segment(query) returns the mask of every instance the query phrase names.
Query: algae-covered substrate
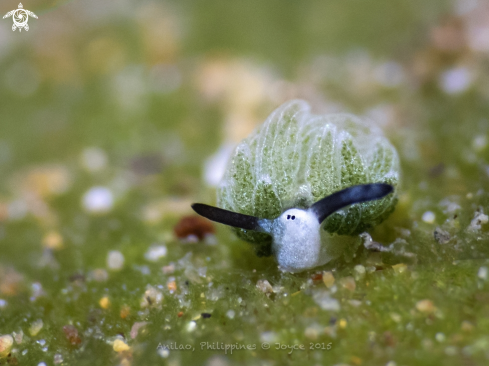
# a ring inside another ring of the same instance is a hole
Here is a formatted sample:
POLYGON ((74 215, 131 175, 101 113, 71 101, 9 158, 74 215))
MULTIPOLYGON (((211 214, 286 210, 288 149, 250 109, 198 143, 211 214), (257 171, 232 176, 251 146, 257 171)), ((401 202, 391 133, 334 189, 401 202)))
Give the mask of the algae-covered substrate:
MULTIPOLYGON (((12 17, 0 21, 0 365, 139 365, 326 365, 375 366, 488 365, 489 358, 489 180, 488 5, 481 1, 366 0, 362 1, 212 1, 166 2, 41 1, 23 6, 39 16, 29 20, 30 31, 12 31, 12 17), (374 121, 397 150, 401 166, 396 210, 367 236, 347 244, 341 256, 323 266, 295 274, 280 272, 273 257, 258 257, 253 246, 241 240, 226 226, 203 221, 190 210, 193 201, 216 205, 216 187, 223 163, 234 147, 283 102, 298 98, 309 102, 315 114, 350 113, 374 121), (387 250, 366 251, 362 240, 372 247, 387 250)), ((2 15, 19 5, 1 3, 2 15)))

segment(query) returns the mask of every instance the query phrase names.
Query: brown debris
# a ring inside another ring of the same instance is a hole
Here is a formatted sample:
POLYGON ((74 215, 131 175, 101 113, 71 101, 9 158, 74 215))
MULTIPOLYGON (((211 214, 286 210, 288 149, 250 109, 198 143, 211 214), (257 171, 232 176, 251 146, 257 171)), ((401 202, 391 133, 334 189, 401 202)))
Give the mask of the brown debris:
POLYGON ((78 330, 72 325, 65 325, 67 326, 63 326, 63 330, 67 339, 68 339, 69 343, 74 346, 79 345, 82 341, 78 334, 78 330))
POLYGON ((131 169, 135 174, 143 176, 157 174, 161 172, 163 168, 164 164, 163 158, 157 154, 149 154, 147 155, 140 156, 133 158, 130 164, 131 169))
POLYGON ((316 273, 311 275, 311 278, 313 282, 317 282, 322 281, 323 276, 322 273, 316 273))
POLYGON ((429 169, 428 174, 431 178, 435 178, 441 176, 444 172, 446 169, 445 165, 442 163, 441 163, 434 166, 429 169))
POLYGON ((383 339, 386 346, 393 347, 395 347, 397 342, 394 336, 393 335, 390 331, 386 331, 383 335, 383 339))
POLYGON ((432 43, 435 48, 443 52, 450 53, 461 51, 465 47, 466 43, 463 20, 460 18, 452 16, 447 17, 442 20, 440 24, 432 28, 430 34, 432 43))
POLYGON ((123 305, 120 311, 120 317, 123 319, 128 318, 126 317, 130 315, 130 307, 127 305, 123 305))
POLYGON ((178 223, 174 228, 174 232, 177 237, 181 239, 186 239, 191 236, 198 237, 199 241, 203 240, 206 235, 215 233, 214 225, 210 221, 199 216, 184 216, 178 223))
POLYGON ((68 277, 69 281, 78 285, 80 285, 84 283, 86 279, 85 275, 81 273, 75 273, 72 275, 68 277))
POLYGON ((24 279, 22 275, 15 270, 14 268, 10 267, 5 268, 0 266, 0 294, 7 295, 16 295, 19 291, 21 286, 24 279))

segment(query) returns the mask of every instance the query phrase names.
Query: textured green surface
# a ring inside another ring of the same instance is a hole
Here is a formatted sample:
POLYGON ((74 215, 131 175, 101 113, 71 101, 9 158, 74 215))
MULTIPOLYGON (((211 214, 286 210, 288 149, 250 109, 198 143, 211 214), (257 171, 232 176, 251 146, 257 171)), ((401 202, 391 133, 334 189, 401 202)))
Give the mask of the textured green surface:
MULTIPOLYGON (((238 145, 231 158, 217 192, 217 202, 219 207, 236 212, 268 219, 275 218, 289 208, 306 208, 321 199, 339 190, 359 184, 372 183, 388 183, 397 188, 400 178, 398 154, 373 121, 364 121, 352 115, 344 114, 336 114, 317 116, 311 114, 309 105, 303 101, 291 101, 278 108, 260 127, 238 145)), ((381 200, 355 205, 332 215, 326 220, 323 228, 331 234, 350 235, 358 234, 380 223, 387 218, 394 209, 397 199, 395 193, 381 200)), ((270 255, 269 246, 270 238, 263 234, 250 232, 243 229, 234 229, 240 237, 257 245, 259 255, 263 250, 270 255)))

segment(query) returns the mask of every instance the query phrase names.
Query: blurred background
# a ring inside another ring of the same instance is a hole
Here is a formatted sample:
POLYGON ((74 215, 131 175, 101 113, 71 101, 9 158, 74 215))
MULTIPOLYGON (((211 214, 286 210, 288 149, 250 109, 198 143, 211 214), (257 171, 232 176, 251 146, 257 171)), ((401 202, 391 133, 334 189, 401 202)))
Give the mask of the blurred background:
MULTIPOLYGON (((85 179, 93 182, 118 178, 121 185, 150 184, 152 190, 144 191, 153 198, 165 196, 183 197, 197 192, 203 184, 214 185, 219 178, 219 167, 231 146, 242 139, 278 105, 293 98, 303 98, 311 103, 316 113, 348 111, 371 118, 382 126, 398 147, 409 172, 406 177, 442 163, 453 178, 461 173, 455 163, 467 163, 472 177, 477 154, 487 146, 486 101, 489 95, 486 69, 489 49, 489 5, 477 0, 443 1, 398 1, 327 2, 251 1, 241 3, 218 1, 196 2, 123 1, 115 3, 95 1, 34 1, 24 6, 41 16, 29 21, 32 32, 11 32, 11 18, 1 20, 0 47, 1 82, 0 169, 3 177, 35 165, 58 164, 56 172, 71 186, 85 179), (456 147, 447 147, 456 135, 456 147)), ((3 2, 0 7, 3 14, 18 4, 3 2)), ((7 191, 7 179, 2 179, 2 190, 7 191)))
MULTIPOLYGON (((403 167, 403 188, 398 215, 392 221, 402 228, 444 223, 446 218, 462 207, 469 209, 464 222, 469 224, 476 209, 487 210, 489 175, 489 3, 483 0, 405 0, 293 1, 289 0, 121 1, 79 0, 71 1, 31 0, 22 4, 40 18, 29 18, 29 31, 12 31, 12 18, 0 20, 0 300, 6 310, 0 311, 0 330, 14 331, 24 321, 30 323, 50 307, 29 302, 33 282, 55 297, 64 287, 63 278, 106 266, 107 252, 114 249, 125 256, 126 266, 143 277, 144 253, 152 242, 172 242, 172 228, 181 216, 190 214, 189 205, 195 201, 215 202, 214 190, 231 149, 282 103, 296 97, 309 101, 315 113, 351 112, 375 120, 398 149, 403 167), (21 313, 8 308, 7 302, 28 309, 21 313)), ((230 261, 248 270, 258 267, 246 246, 230 261)), ((61 310, 49 305, 67 317, 86 317, 85 312, 73 313, 68 304, 61 310)), ((0 15, 17 8, 16 1, 1 1, 0 15)), ((145 279, 123 279, 144 293, 145 279)), ((394 240, 399 233, 385 228, 385 239, 394 240)), ((215 255, 224 262, 234 256, 226 251, 215 255)), ((113 303, 133 302, 127 293, 113 303)), ((188 250, 177 248, 175 260, 188 250)), ((86 309, 91 308, 94 299, 86 299, 86 309)), ((231 234, 220 240, 235 241, 231 234)))

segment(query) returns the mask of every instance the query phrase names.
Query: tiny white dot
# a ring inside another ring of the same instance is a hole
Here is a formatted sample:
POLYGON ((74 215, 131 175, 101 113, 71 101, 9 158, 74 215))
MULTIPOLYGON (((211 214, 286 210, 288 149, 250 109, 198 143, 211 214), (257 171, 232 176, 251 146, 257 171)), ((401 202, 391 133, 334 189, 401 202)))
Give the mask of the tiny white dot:
POLYGON ((426 211, 422 216, 422 220, 427 223, 431 224, 435 222, 436 217, 434 213, 430 211, 426 211))
POLYGON ((112 191, 105 187, 98 186, 92 188, 85 193, 83 197, 83 206, 88 212, 95 213, 105 213, 111 210, 113 206, 114 200, 112 191))

